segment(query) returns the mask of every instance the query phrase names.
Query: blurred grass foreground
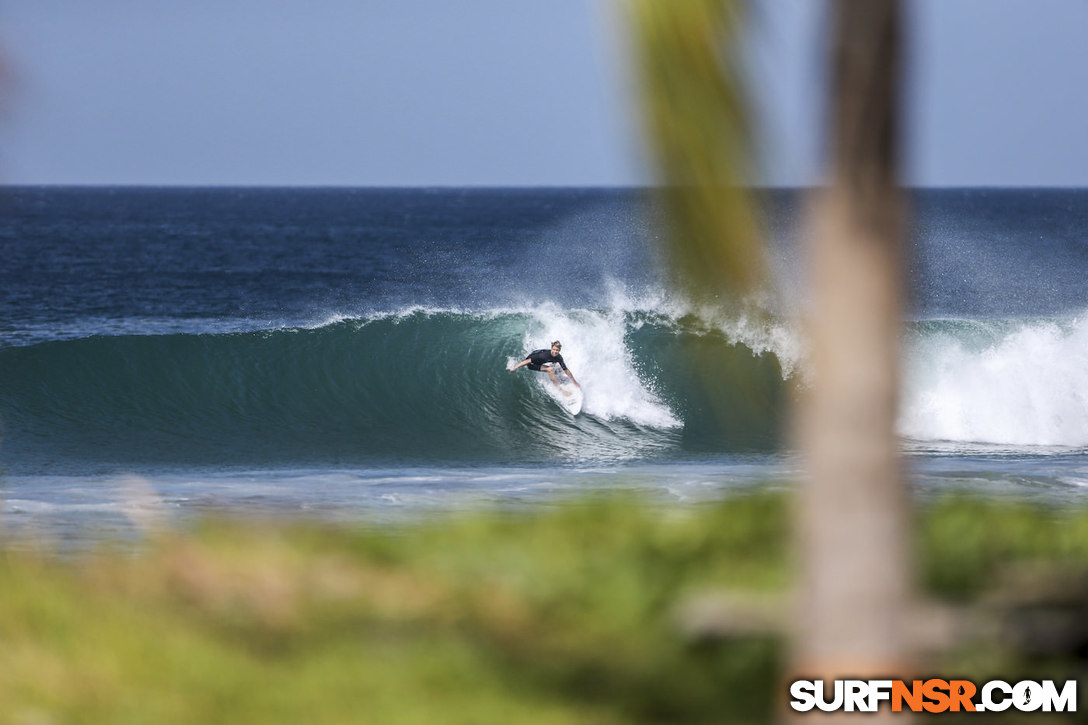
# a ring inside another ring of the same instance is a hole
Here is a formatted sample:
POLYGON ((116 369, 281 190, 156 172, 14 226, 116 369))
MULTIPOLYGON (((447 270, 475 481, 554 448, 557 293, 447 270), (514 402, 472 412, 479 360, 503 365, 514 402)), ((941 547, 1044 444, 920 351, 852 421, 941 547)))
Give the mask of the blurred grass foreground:
MULTIPOLYGON (((119 547, 74 555, 29 552, 9 540, 0 554, 0 723, 632 723, 758 723, 776 720, 784 706, 790 587, 789 498, 781 494, 752 494, 684 509, 613 497, 518 513, 477 513, 378 530, 298 524, 207 523, 190 532, 164 532, 139 551, 119 547)), ((1088 628, 1088 510, 1066 511, 994 501, 951 500, 923 507, 916 530, 918 579, 930 605, 918 635, 932 671, 973 679, 1071 678, 1083 670, 1088 628)))

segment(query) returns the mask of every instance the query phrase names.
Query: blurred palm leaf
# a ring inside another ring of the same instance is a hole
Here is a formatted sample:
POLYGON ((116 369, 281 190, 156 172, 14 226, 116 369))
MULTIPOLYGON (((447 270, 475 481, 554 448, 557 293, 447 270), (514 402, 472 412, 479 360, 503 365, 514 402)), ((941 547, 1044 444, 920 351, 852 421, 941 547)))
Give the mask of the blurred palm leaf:
POLYGON ((684 287, 701 299, 719 299, 729 302, 743 301, 766 278, 761 236, 748 184, 752 182, 751 135, 735 42, 744 21, 743 3, 736 0, 629 0, 648 136, 663 188, 662 194, 669 221, 672 258, 684 287))

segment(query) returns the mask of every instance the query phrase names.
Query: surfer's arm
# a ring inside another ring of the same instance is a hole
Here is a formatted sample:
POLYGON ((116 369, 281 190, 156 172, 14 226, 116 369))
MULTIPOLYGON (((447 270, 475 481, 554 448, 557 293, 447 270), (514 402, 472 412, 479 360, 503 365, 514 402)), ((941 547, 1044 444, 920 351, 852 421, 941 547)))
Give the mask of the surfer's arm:
POLYGON ((523 360, 523 361, 516 365, 508 368, 509 371, 514 371, 524 366, 529 364, 531 361, 530 357, 523 360))
POLYGON ((574 384, 580 388, 580 385, 573 374, 569 368, 566 364, 561 355, 557 355, 555 359, 562 368, 567 377, 569 377, 574 384))

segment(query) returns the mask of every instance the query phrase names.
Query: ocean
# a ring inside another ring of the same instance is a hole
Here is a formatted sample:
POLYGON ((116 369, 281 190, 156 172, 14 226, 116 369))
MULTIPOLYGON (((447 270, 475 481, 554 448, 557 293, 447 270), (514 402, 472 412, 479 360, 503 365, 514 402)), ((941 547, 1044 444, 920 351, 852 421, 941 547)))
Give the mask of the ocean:
MULTIPOLYGON (((131 540, 147 521, 182 523, 207 515, 299 517, 374 525, 481 507, 553 506, 586 493, 621 490, 693 505, 741 490, 786 486, 799 475, 787 434, 791 398, 805 379, 804 351, 795 320, 805 298, 800 278, 803 194, 787 190, 761 193, 780 305, 765 318, 687 301, 670 285, 653 196, 640 189, 304 189, 3 187, 0 192, 0 529, 29 540, 78 549, 111 539, 131 540), (544 376, 506 366, 556 339, 585 392, 584 412, 573 418, 548 396, 544 376)), ((1060 505, 1088 498, 1088 191, 954 189, 912 191, 913 232, 900 430, 912 489, 921 497, 957 492, 1038 499, 1060 505)))

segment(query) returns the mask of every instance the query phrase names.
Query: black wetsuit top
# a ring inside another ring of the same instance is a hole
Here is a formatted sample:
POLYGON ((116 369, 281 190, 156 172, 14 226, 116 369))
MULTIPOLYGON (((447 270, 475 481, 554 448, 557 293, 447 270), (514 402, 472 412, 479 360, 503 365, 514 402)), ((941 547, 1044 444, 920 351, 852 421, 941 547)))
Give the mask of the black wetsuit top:
POLYGON ((531 361, 527 367, 531 370, 540 371, 543 364, 552 363, 558 363, 565 372, 568 369, 561 355, 552 355, 549 349, 541 349, 529 353, 526 358, 531 361))

